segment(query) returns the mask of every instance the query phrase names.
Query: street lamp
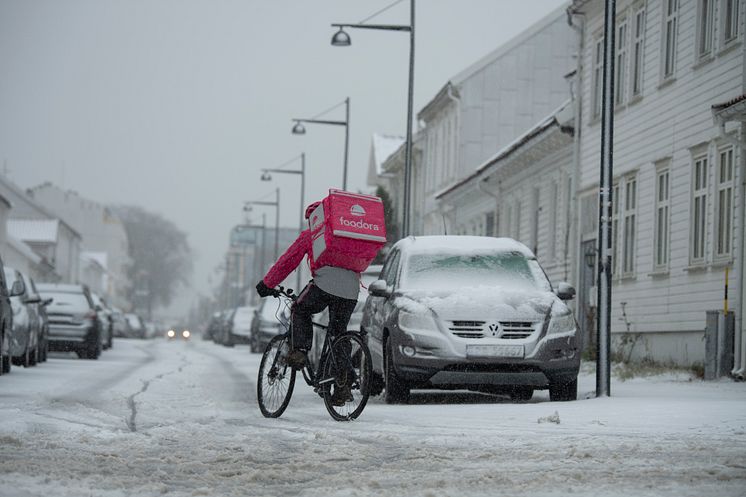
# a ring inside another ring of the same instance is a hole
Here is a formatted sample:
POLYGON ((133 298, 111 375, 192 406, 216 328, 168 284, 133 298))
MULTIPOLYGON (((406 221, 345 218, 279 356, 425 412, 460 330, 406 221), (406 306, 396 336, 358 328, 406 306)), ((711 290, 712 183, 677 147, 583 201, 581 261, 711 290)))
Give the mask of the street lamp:
POLYGON ((280 207, 280 193, 279 188, 276 188, 276 199, 274 202, 266 201, 245 201, 244 204, 243 210, 247 212, 251 210, 253 205, 275 206, 276 210, 275 229, 275 239, 274 256, 275 262, 279 257, 279 229, 280 207))
POLYGON ((415 0, 410 0, 410 25, 397 25, 336 23, 331 25, 340 29, 333 36, 331 42, 332 46, 351 46, 351 40, 349 35, 343 28, 354 28, 409 32, 410 44, 408 94, 405 156, 404 179, 403 212, 402 232, 405 237, 410 234, 410 208, 412 165, 412 132, 413 110, 413 93, 415 50, 415 0))
MULTIPOLYGON (((304 230, 305 212, 305 203, 304 199, 305 183, 305 153, 301 153, 300 157, 301 161, 301 166, 300 170, 296 170, 277 168, 272 168, 262 169, 261 181, 271 181, 272 177, 270 173, 297 174, 301 176, 300 197, 300 209, 299 230, 299 234, 304 230)), ((297 271, 297 288, 299 292, 301 288, 301 273, 300 268, 297 271)), ((285 163, 286 165, 296 159, 294 159, 285 163)))
POLYGON ((348 155, 349 149, 349 125, 350 103, 350 99, 348 96, 344 101, 346 109, 344 121, 334 120, 321 120, 313 118, 309 119, 305 119, 293 118, 294 123, 291 133, 297 135, 305 135, 306 131, 305 127, 302 123, 309 123, 330 125, 343 126, 345 127, 345 145, 343 169, 343 180, 342 189, 346 191, 347 187, 348 155))

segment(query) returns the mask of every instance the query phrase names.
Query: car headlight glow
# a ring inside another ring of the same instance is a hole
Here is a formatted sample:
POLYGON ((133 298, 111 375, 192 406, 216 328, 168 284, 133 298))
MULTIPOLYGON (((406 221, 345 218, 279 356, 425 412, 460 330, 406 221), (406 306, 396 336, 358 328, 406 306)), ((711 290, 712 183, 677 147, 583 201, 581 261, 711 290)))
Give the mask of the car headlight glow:
POLYGON ((187 339, 191 336, 190 331, 186 330, 185 329, 182 333, 183 338, 187 339))
POLYGON ((574 333, 576 329, 576 323, 573 314, 569 310, 566 312, 557 314, 553 313, 548 328, 548 334, 563 334, 574 333))
POLYGON ((174 338, 176 334, 174 330, 168 330, 167 334, 168 338, 174 338))

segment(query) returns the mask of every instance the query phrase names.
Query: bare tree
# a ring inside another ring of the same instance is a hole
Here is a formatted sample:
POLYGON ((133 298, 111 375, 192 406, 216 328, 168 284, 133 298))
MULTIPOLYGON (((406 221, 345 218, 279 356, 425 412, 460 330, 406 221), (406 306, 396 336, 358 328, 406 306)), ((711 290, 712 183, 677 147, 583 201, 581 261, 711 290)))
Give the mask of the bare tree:
POLYGON ((114 209, 124 225, 128 237, 130 258, 132 262, 128 270, 132 283, 130 299, 138 308, 147 310, 148 319, 152 318, 153 306, 166 306, 170 304, 179 287, 188 284, 192 271, 192 254, 186 235, 175 224, 159 215, 135 206, 119 206, 114 209))

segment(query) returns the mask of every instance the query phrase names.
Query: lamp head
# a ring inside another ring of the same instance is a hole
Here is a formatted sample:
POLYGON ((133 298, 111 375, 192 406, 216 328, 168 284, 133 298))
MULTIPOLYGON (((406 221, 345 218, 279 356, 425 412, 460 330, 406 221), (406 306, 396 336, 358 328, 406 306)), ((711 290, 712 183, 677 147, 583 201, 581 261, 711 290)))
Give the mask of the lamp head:
POLYGON ((305 128, 301 122, 297 121, 293 127, 292 130, 292 134, 299 135, 303 135, 307 132, 305 128))
POLYGON ((265 172, 262 173, 261 177, 261 181, 270 181, 272 178, 271 174, 265 171, 265 172))
POLYGON ((331 43, 334 46, 351 46, 351 40, 349 34, 345 32, 341 26, 338 32, 335 33, 332 38, 331 43))

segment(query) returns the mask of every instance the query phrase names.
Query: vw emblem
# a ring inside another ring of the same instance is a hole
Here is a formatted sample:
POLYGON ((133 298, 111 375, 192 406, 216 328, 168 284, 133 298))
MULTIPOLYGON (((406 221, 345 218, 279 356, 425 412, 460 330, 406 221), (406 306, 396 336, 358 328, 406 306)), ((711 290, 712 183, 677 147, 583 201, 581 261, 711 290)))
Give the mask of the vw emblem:
POLYGON ((493 337, 498 335, 500 331, 500 327, 499 323, 493 323, 488 326, 488 328, 491 333, 493 337))

